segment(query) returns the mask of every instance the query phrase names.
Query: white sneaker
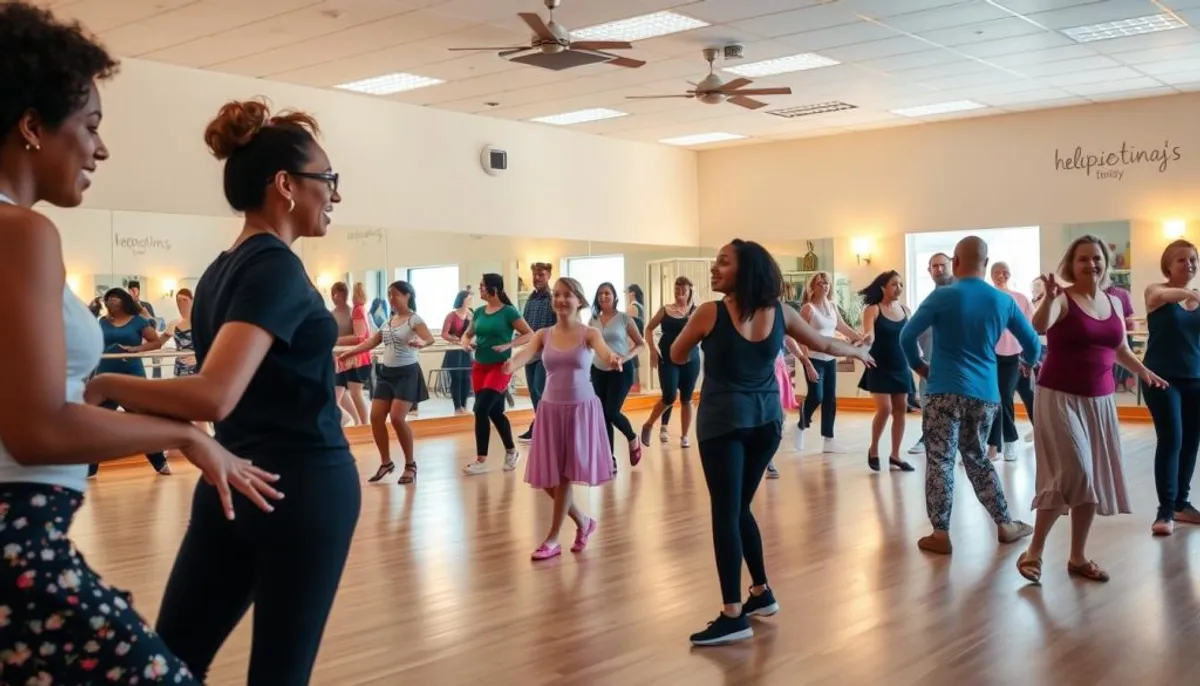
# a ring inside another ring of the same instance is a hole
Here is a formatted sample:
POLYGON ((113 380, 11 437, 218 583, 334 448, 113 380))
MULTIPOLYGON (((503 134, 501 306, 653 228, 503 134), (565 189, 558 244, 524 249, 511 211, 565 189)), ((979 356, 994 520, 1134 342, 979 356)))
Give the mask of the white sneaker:
POLYGON ((834 439, 825 437, 822 452, 828 454, 845 454, 846 450, 839 445, 834 439))
POLYGON ((691 446, 690 440, 688 436, 685 435, 681 437, 680 444, 682 448, 690 448, 691 446))
POLYGON ((515 450, 508 452, 505 454, 503 470, 506 471, 512 471, 516 469, 520 458, 519 452, 515 450))
POLYGON ((1005 462, 1013 462, 1017 461, 1017 443, 1004 443, 1003 448, 1003 457, 1005 462))
POLYGON ((670 437, 668 429, 665 425, 660 430, 660 443, 667 443, 670 441, 670 437))
POLYGON ((911 455, 918 455, 926 453, 926 448, 923 440, 917 442, 912 446, 911 446, 907 452, 911 455))
POLYGON ((465 475, 479 475, 486 474, 489 470, 487 463, 483 462, 473 461, 462 470, 465 475))
POLYGON ((797 428, 793 435, 793 450, 796 452, 802 452, 804 445, 804 430, 797 428))
POLYGON ((1024 441, 1027 443, 1032 443, 1034 440, 1034 433, 1031 429, 1031 431, 1027 433, 1024 437, 1024 441))

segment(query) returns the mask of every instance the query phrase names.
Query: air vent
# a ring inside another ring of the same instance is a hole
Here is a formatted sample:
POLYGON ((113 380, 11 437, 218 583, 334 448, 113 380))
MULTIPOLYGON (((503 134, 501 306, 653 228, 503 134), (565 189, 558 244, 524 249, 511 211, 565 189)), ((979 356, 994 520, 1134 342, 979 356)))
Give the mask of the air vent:
POLYGON ((856 109, 858 106, 838 101, 831 101, 822 103, 792 107, 767 111, 768 114, 790 119, 845 110, 856 109))

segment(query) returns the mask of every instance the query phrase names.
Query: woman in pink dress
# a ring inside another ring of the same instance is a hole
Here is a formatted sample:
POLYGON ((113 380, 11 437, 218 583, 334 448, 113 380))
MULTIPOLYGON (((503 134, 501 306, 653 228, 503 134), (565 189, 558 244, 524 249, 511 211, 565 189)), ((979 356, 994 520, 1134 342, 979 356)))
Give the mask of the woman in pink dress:
POLYGON ((1126 340, 1125 313, 1120 301, 1103 290, 1108 285, 1109 253, 1103 241, 1093 236, 1082 236, 1069 246, 1059 266, 1058 277, 1072 284, 1062 288, 1052 273, 1042 277, 1046 294, 1032 317, 1032 326, 1047 337, 1047 356, 1037 380, 1038 388, 1034 396, 1036 471, 1036 493, 1031 507, 1038 513, 1029 548, 1016 560, 1019 573, 1035 584, 1041 580, 1043 549, 1049 533, 1060 516, 1070 513, 1072 540, 1066 569, 1071 576, 1099 582, 1109 581, 1109 574, 1086 556, 1086 542, 1095 515, 1107 516, 1131 513, 1123 471, 1113 369, 1115 362, 1142 379, 1146 385, 1161 388, 1167 384, 1143 365, 1131 351, 1126 340))
POLYGON ((597 527, 596 519, 582 513, 572 502, 572 485, 577 483, 595 487, 613 479, 613 466, 602 405, 592 386, 590 375, 593 355, 613 369, 621 370, 622 358, 607 347, 599 330, 583 324, 578 313, 588 305, 580 283, 568 276, 557 279, 553 291, 553 308, 557 316, 557 324, 537 331, 531 342, 506 363, 506 374, 520 368, 540 350, 547 375, 535 425, 525 479, 533 487, 545 490, 554 501, 554 514, 547 537, 531 556, 534 561, 561 556, 562 548, 558 539, 567 515, 576 523, 577 531, 572 552, 582 552, 597 527))

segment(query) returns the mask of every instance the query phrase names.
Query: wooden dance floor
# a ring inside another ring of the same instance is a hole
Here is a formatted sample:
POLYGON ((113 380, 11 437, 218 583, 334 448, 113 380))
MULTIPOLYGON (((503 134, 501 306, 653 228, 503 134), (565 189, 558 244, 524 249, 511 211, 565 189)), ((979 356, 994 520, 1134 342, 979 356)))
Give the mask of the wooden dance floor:
MULTIPOLYGON (((1064 572, 1069 525, 1064 519, 1048 544, 1042 587, 1029 586, 1014 570, 1022 545, 1000 546, 960 467, 953 520, 954 556, 937 558, 917 551, 916 539, 928 531, 923 495, 924 458, 912 459, 919 472, 872 474, 864 464, 869 416, 844 413, 837 428, 847 456, 797 455, 789 451, 790 432, 776 461, 783 478, 764 482, 754 507, 765 541, 768 571, 783 611, 755 624, 756 638, 737 646, 691 651, 686 638, 716 616, 720 602, 710 537, 708 501, 696 450, 653 445, 636 471, 624 466, 615 484, 583 493, 585 507, 601 525, 586 553, 534 565, 528 557, 543 535, 551 503, 522 482, 523 471, 500 472, 466 479, 459 471, 473 452, 470 434, 417 440, 420 481, 413 487, 364 484, 364 505, 355 542, 314 674, 314 684, 535 686, 540 684, 637 686, 948 684, 952 685, 1146 685, 1196 683, 1200 672, 1200 527, 1180 526, 1171 538, 1154 539, 1153 433, 1149 424, 1129 424, 1124 438, 1127 475, 1137 514, 1096 520, 1091 555, 1113 575, 1108 585, 1074 580, 1064 572)), ((144 465, 103 469, 72 532, 80 548, 109 581, 134 592, 139 610, 154 618, 186 520, 196 472, 183 462, 172 477, 157 477, 144 465)), ((997 463, 1015 514, 1030 521, 1034 455, 1026 448, 1016 463, 997 463)), ((210 684, 244 684, 250 636, 248 619, 229 640, 210 675, 210 684)), ((361 473, 369 477, 378 465, 373 447, 358 446, 361 473)), ((912 414, 905 448, 915 439, 917 417, 912 414)), ((568 524, 564 549, 575 530, 568 524)))

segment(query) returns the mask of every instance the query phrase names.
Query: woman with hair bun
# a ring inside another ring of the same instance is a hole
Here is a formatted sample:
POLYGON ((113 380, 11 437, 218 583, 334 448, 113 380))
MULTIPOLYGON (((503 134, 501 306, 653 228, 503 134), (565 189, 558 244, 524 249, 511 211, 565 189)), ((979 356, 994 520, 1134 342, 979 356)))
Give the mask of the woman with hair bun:
MULTIPOLYGON (((0 340, 0 377, 21 382, 0 384, 0 552, 0 680, 7 684, 120 682, 200 683, 130 605, 130 596, 106 583, 78 552, 67 533, 86 493, 87 464, 175 448, 202 471, 212 495, 215 526, 231 526, 231 487, 248 496, 237 503, 247 519, 271 507, 264 498, 279 498, 270 484, 278 478, 235 456, 188 422, 143 414, 118 413, 85 404, 85 379, 99 362, 104 344, 97 318, 67 285, 59 232, 49 219, 31 208, 42 201, 59 207, 78 207, 99 163, 109 158, 98 132, 103 112, 95 82, 112 76, 117 62, 75 23, 60 23, 48 12, 23 2, 0 3, 0 175, 0 228, 6 243, 0 254, 0 287, 11 293, 61 294, 61 316, 47 316, 45 298, 13 298, 9 304, 10 319, 0 340)), ((202 598, 206 605, 228 601, 217 592, 202 598)))
POLYGON ((333 355, 339 327, 290 246, 299 238, 319 238, 327 233, 333 207, 340 202, 338 178, 317 139, 318 122, 299 111, 272 114, 264 101, 226 103, 205 130, 204 138, 215 158, 224 161, 224 195, 233 209, 244 214, 244 229, 230 248, 218 256, 199 279, 193 316, 193 336, 199 371, 180 379, 150 380, 97 376, 90 391, 133 408, 182 419, 215 421, 216 438, 224 447, 282 475, 288 495, 267 518, 240 499, 235 501, 236 521, 222 520, 216 491, 205 482, 196 486, 189 525, 167 585, 157 629, 169 646, 203 680, 217 651, 252 603, 254 630, 248 684, 306 684, 309 678, 344 566, 361 507, 360 476, 342 429, 335 391, 333 355))

